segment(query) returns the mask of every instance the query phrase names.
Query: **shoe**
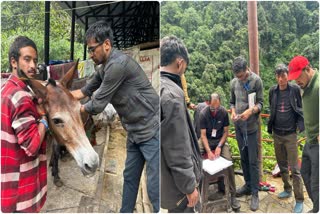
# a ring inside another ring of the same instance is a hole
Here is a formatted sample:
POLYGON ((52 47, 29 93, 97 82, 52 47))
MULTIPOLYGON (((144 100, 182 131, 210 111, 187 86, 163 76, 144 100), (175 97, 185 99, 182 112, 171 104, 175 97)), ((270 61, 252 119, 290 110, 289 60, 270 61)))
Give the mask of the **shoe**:
POLYGON ((240 197, 244 195, 251 195, 251 190, 246 187, 246 185, 245 185, 240 188, 236 190, 236 197, 240 197))
POLYGON ((302 213, 303 209, 303 202, 296 202, 296 204, 294 208, 294 211, 292 212, 297 213, 302 213))
POLYGON ((292 192, 282 191, 284 192, 282 192, 278 194, 278 198, 281 199, 288 198, 292 196, 292 192))
POLYGON ((231 207, 233 210, 237 210, 241 208, 241 206, 239 202, 236 198, 237 197, 231 196, 231 207))
POLYGON ((259 199, 258 194, 253 194, 255 195, 252 195, 250 208, 252 211, 256 211, 259 207, 259 199))

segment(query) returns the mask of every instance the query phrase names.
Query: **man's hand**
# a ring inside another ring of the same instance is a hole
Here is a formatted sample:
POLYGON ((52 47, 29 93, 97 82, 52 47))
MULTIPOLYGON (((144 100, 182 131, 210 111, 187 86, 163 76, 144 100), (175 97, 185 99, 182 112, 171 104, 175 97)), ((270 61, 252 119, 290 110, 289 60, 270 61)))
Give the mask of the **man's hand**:
POLYGON ((233 122, 237 121, 237 116, 235 112, 233 110, 231 113, 231 119, 233 122))
POLYGON ((80 111, 82 113, 86 112, 83 104, 82 106, 81 104, 80 111))
POLYGON ((197 106, 195 104, 191 103, 190 103, 188 107, 190 109, 195 110, 197 106))
POLYGON ((188 203, 187 206, 190 207, 194 207, 197 203, 199 199, 199 195, 196 187, 193 192, 191 194, 187 194, 188 203))
POLYGON ((240 116, 241 119, 245 121, 252 115, 252 109, 247 109, 247 110, 243 112, 240 116))
POLYGON ((217 157, 214 156, 216 155, 211 152, 213 151, 209 151, 208 153, 207 151, 208 159, 213 160, 217 157))
POLYGON ((215 152, 215 158, 218 158, 220 156, 221 152, 221 147, 216 147, 215 152))
POLYGON ((43 101, 42 98, 38 98, 37 102, 38 104, 37 103, 36 107, 38 114, 40 114, 42 116, 46 114, 45 109, 43 105, 43 101))

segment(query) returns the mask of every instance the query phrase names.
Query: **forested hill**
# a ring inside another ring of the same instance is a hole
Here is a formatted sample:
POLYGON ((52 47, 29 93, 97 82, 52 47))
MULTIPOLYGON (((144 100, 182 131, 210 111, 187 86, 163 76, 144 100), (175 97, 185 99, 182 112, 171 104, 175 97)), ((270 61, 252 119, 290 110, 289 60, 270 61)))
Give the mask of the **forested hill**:
MULTIPOLYGON (((229 83, 233 76, 231 68, 233 59, 240 55, 244 56, 249 61, 249 55, 247 21, 247 2, 214 2, 216 1, 209 2, 192 1, 188 2, 161 2, 161 38, 167 35, 175 35, 183 39, 189 51, 191 60, 186 75, 188 83, 188 89, 189 95, 194 103, 202 102, 207 95, 215 91, 219 92, 224 97, 223 101, 223 105, 229 107, 229 98, 230 96, 229 83)), ((315 1, 296 2, 259 1, 257 4, 258 8, 259 53, 260 63, 260 74, 262 78, 264 86, 265 107, 263 112, 268 112, 268 91, 271 86, 276 83, 273 71, 278 62, 287 64, 294 55, 303 55, 307 57, 314 68, 319 68, 319 3, 315 1)))
MULTIPOLYGON (((38 58, 39 63, 44 63, 44 37, 45 1, 4 1, 0 3, 1 13, 1 72, 8 72, 9 65, 8 56, 9 47, 17 36, 20 35, 26 36, 33 40, 37 46, 39 59, 38 58)), ((56 1, 51 1, 50 30, 50 59, 55 60, 65 60, 70 58, 70 42, 71 18, 66 11, 62 9, 56 1)), ((74 59, 83 58, 83 41, 84 29, 76 23, 75 26, 75 42, 74 46, 75 54, 74 59)))

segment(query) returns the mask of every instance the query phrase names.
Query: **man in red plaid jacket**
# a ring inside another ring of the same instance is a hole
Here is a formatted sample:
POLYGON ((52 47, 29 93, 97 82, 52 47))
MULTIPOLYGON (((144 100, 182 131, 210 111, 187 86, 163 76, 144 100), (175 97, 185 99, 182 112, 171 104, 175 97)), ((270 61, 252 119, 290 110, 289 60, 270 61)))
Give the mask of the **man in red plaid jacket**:
POLYGON ((37 104, 36 100, 26 83, 18 78, 22 76, 22 72, 29 77, 33 77, 36 73, 37 57, 37 49, 35 43, 27 37, 19 36, 14 41, 9 50, 9 55, 10 69, 12 73, 8 80, 1 88, 1 212, 39 212, 46 200, 47 188, 46 141, 44 140, 46 131, 48 127, 46 116, 40 116, 43 111, 43 107, 37 104))

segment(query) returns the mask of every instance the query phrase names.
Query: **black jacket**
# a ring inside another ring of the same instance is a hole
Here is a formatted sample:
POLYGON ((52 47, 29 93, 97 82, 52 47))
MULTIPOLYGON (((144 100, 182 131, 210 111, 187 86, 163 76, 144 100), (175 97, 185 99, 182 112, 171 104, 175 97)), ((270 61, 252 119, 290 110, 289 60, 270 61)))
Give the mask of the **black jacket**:
POLYGON ((202 164, 201 160, 199 147, 197 142, 197 138, 187 108, 185 101, 183 90, 178 86, 179 82, 174 76, 180 77, 176 75, 171 76, 167 73, 161 72, 161 88, 160 92, 161 96, 160 104, 161 108, 161 208, 170 209, 177 207, 180 201, 188 194, 192 193, 199 184, 201 177, 202 164))
MULTIPOLYGON (((288 83, 289 95, 290 103, 292 108, 293 108, 295 115, 295 120, 298 128, 300 132, 304 131, 304 121, 302 107, 302 102, 300 89, 298 85, 294 84, 288 83)), ((276 109, 278 92, 279 92, 279 85, 275 85, 270 88, 269 93, 270 114, 270 118, 268 122, 268 133, 272 134, 273 125, 275 118, 276 109)))

